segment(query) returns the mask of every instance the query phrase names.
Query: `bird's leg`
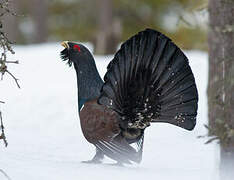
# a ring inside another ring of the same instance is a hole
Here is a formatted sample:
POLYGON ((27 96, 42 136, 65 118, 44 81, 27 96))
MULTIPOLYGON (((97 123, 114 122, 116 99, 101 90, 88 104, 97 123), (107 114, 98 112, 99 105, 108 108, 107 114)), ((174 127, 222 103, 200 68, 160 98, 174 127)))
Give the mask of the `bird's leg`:
MULTIPOLYGON (((110 165, 115 166, 124 167, 124 166, 123 162, 119 161, 118 161, 115 163, 110 165)), ((130 164, 131 164, 131 163, 130 162, 130 164)))
POLYGON ((92 163, 97 164, 101 163, 104 157, 104 155, 102 151, 100 149, 96 148, 96 153, 92 160, 84 161, 81 162, 86 163, 92 163))
POLYGON ((93 161, 95 163, 101 163, 101 162, 104 158, 104 154, 103 153, 100 149, 96 148, 96 153, 92 160, 90 161, 93 161))

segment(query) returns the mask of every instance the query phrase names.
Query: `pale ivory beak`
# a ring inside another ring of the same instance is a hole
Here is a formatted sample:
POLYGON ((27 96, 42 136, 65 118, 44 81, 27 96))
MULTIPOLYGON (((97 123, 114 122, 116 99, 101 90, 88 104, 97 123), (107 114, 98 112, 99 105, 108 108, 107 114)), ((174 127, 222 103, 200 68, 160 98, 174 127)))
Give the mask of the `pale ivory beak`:
POLYGON ((61 44, 62 46, 68 49, 69 48, 68 41, 63 41, 61 44))

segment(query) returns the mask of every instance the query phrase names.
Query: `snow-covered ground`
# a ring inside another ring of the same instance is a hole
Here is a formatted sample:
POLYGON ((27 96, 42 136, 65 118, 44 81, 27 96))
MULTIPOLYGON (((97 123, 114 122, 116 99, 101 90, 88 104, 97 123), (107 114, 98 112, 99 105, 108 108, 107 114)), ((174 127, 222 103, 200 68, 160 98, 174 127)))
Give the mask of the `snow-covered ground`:
MULTIPOLYGON (((124 167, 118 167, 107 165, 92 165, 81 163, 81 161, 91 159, 94 154, 94 147, 86 142, 81 132, 77 110, 77 88, 74 69, 68 67, 65 63, 60 60, 59 53, 63 49, 59 43, 46 44, 29 46, 20 46, 15 48, 16 55, 12 56, 11 60, 20 60, 20 65, 10 65, 9 70, 20 79, 21 90, 17 88, 12 79, 8 75, 4 76, 4 80, 0 82, 0 100, 7 102, 0 107, 2 111, 6 129, 6 133, 9 145, 6 149, 1 140, 0 145, 0 169, 4 170, 13 180, 97 180, 101 179, 122 180, 128 179, 167 180, 214 180, 218 179, 219 147, 215 144, 204 145, 205 139, 198 139, 197 136, 206 134, 206 130, 203 125, 207 122, 207 99, 206 94, 208 62, 206 53, 195 51, 186 52, 196 79, 199 92, 199 109, 196 129, 192 132, 167 124, 154 124, 146 130, 145 144, 144 149, 143 160, 141 164, 124 167)), ((103 76, 106 70, 106 67, 113 56, 95 56, 98 69, 103 76)), ((0 171, 0 180, 6 179, 0 171)), ((111 163, 111 160, 106 160, 105 163, 111 163)))

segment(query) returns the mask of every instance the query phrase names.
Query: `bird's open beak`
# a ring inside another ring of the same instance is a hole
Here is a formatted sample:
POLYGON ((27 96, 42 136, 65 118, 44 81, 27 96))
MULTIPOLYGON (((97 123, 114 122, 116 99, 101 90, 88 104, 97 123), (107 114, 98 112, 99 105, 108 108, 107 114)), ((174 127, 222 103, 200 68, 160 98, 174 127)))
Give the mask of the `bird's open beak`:
POLYGON ((63 41, 61 44, 62 46, 68 49, 69 48, 68 41, 63 41))

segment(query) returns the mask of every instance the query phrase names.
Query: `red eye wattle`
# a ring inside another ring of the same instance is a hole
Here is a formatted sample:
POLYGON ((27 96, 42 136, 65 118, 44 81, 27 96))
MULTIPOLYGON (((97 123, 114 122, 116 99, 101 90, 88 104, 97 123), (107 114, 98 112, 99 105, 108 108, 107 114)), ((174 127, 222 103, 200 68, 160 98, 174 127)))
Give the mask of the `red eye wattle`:
POLYGON ((80 53, 81 49, 80 46, 76 44, 73 46, 73 49, 79 51, 80 53))

